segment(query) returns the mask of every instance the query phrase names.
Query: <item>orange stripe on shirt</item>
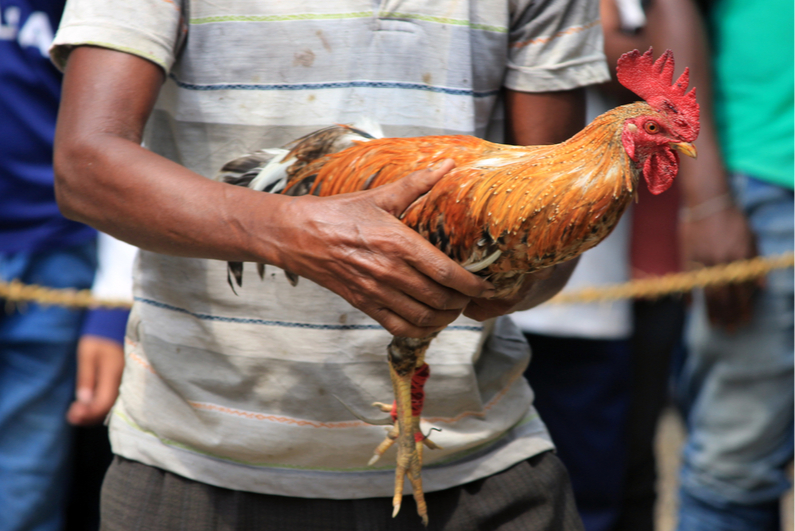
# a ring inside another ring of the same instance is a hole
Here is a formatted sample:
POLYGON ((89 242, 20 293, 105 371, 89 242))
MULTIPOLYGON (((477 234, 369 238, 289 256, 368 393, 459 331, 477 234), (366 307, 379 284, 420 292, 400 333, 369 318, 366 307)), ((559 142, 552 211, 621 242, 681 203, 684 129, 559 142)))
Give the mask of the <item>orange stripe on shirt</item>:
POLYGON ((511 44, 511 48, 521 48, 529 45, 546 43, 565 35, 569 35, 578 33, 594 27, 600 24, 602 20, 598 19, 585 25, 575 26, 566 29, 556 33, 549 37, 540 37, 524 41, 521 41, 511 44))
POLYGON ((281 423, 320 428, 346 428, 367 426, 368 424, 362 421, 323 422, 292 418, 284 416, 272 415, 247 411, 211 404, 189 401, 188 404, 197 409, 220 412, 240 417, 258 420, 271 421, 281 423))

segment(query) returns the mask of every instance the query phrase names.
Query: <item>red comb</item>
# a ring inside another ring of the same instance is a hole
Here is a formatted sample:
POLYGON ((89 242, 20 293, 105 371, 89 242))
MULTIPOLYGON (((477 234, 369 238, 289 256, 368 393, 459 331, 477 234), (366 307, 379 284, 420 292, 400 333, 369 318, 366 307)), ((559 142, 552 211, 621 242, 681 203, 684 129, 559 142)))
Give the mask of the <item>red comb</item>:
POLYGON ((651 48, 642 54, 637 50, 625 53, 618 59, 617 76, 621 84, 642 98, 657 111, 665 114, 678 128, 678 132, 685 141, 691 142, 697 138, 699 131, 699 110, 694 87, 686 93, 689 80, 689 69, 686 68, 677 81, 673 84, 674 62, 672 50, 667 50, 654 62, 651 48))

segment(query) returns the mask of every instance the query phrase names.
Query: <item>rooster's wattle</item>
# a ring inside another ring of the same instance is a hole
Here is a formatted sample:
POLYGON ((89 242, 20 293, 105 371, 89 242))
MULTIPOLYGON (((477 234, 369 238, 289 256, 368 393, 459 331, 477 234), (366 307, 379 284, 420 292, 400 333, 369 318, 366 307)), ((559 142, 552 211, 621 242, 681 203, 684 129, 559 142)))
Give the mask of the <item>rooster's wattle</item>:
MULTIPOLYGON (((694 142, 699 132, 699 112, 694 89, 687 92, 689 77, 687 69, 673 85, 674 60, 669 50, 654 62, 651 49, 642 55, 636 50, 621 57, 616 68, 619 82, 646 100, 607 111, 565 143, 541 146, 513 146, 496 144, 471 136, 436 136, 409 138, 380 138, 377 128, 336 125, 306 136, 281 149, 267 149, 230 161, 220 172, 217 179, 271 193, 326 196, 370 189, 395 181, 416 170, 426 168, 445 159, 453 159, 457 166, 405 211, 400 219, 460 264, 494 284, 499 298, 515 296, 528 274, 575 257, 599 243, 609 234, 634 197, 641 174, 655 195, 669 188, 678 170, 678 152, 695 157, 694 142)), ((408 474, 421 518, 428 523, 420 475, 423 445, 435 447, 419 430, 421 401, 412 402, 412 384, 416 395, 428 374, 425 353, 434 336, 418 339, 394 337, 387 350, 396 401, 394 407, 380 406, 391 411, 395 426, 377 450, 371 463, 397 440, 398 452, 394 501, 395 515, 401 506, 404 477, 408 474)), ((230 281, 242 282, 242 263, 229 263, 230 281)))

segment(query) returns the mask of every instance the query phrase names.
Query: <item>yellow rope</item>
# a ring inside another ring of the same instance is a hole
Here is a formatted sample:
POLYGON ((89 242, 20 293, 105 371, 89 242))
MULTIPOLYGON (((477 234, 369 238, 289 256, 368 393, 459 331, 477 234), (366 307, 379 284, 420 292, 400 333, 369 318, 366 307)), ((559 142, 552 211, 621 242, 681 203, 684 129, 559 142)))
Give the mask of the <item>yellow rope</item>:
POLYGON ((124 300, 103 300, 95 299, 92 295, 91 290, 59 289, 45 287, 37 285, 28 285, 15 280, 7 283, 0 281, 0 299, 4 299, 7 304, 33 302, 43 305, 49 305, 79 308, 120 308, 127 309, 131 308, 131 302, 124 300))
MULTIPOLYGON (((561 304, 607 302, 631 298, 652 299, 671 294, 688 292, 693 289, 724 284, 744 282, 760 278, 772 270, 792 267, 795 259, 792 253, 776 256, 762 257, 686 272, 639 280, 635 280, 622 284, 588 288, 573 292, 560 294, 548 302, 548 304, 561 304)), ((33 302, 43 305, 52 305, 79 308, 131 308, 131 302, 124 300, 100 300, 93 297, 90 290, 56 289, 33 285, 27 285, 15 280, 7 283, 0 282, 0 299, 5 300, 6 305, 33 302)))
POLYGON ((608 302, 624 299, 653 299, 671 294, 688 292, 695 288, 701 288, 725 284, 740 283, 758 279, 775 269, 781 269, 792 267, 795 260, 792 252, 776 256, 759 257, 691 271, 631 281, 623 284, 587 288, 569 293, 562 293, 552 299, 547 303, 560 304, 608 302))

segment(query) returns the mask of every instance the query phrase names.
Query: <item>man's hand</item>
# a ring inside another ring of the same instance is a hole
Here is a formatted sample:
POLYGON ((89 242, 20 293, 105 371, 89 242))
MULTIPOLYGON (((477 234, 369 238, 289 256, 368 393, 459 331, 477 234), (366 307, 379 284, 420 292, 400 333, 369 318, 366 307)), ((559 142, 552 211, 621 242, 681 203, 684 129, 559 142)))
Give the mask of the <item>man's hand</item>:
POLYGON ((300 196, 291 201, 283 219, 297 222, 263 232, 280 242, 281 262, 286 268, 335 292, 380 323, 392 334, 409 337, 424 337, 445 327, 457 318, 473 297, 488 297, 494 293, 491 285, 454 262, 398 219, 405 209, 427 191, 453 167, 453 161, 446 161, 437 168, 414 172, 398 182, 368 191, 329 197, 300 196))
MULTIPOLYGON (((752 258, 757 255, 754 237, 742 212, 736 206, 732 206, 704 218, 680 223, 680 238, 684 265, 686 269, 712 266, 752 258)), ((759 282, 747 282, 740 284, 731 284, 705 289, 707 308, 710 321, 715 326, 721 326, 731 331, 750 320, 751 316, 753 295, 760 286, 759 282)))
POLYGON ((548 300, 558 293, 566 284, 578 262, 579 257, 526 276, 519 291, 513 298, 497 299, 476 298, 471 300, 464 312, 466 316, 479 321, 484 321, 491 318, 533 308, 548 300))
POLYGON ((76 399, 71 405, 67 413, 67 419, 72 425, 85 426, 101 423, 117 398, 124 362, 123 347, 118 342, 98 336, 85 335, 80 339, 77 351, 78 363, 76 393, 76 399))

